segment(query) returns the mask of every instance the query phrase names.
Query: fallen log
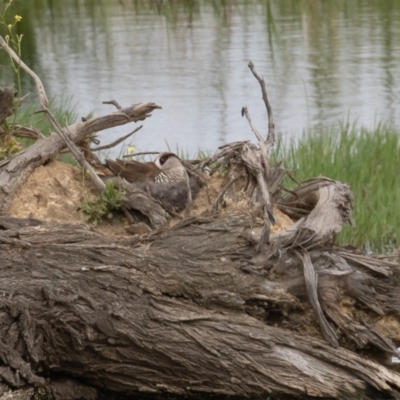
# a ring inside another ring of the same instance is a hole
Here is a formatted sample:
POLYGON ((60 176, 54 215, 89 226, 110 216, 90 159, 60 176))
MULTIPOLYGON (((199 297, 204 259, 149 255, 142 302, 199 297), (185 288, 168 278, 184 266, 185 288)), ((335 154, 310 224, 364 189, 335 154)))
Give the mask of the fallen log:
MULTIPOLYGON (((139 391, 185 394, 204 393, 246 396, 287 394, 340 398, 343 394, 354 395, 369 386, 391 394, 400 388, 400 375, 345 348, 333 348, 320 339, 301 335, 268 324, 270 312, 297 313, 305 306, 288 289, 288 283, 274 282, 259 274, 241 270, 244 263, 248 264, 258 253, 241 236, 252 220, 244 216, 193 219, 159 237, 148 238, 144 243, 131 244, 114 242, 84 226, 50 225, 34 221, 0 218, 0 258, 2 262, 0 273, 0 320, 1 355, 8 365, 0 369, 1 380, 14 388, 30 383, 44 383, 42 376, 61 371, 92 385, 122 392, 139 391)), ((396 290, 388 281, 387 292, 396 290)))

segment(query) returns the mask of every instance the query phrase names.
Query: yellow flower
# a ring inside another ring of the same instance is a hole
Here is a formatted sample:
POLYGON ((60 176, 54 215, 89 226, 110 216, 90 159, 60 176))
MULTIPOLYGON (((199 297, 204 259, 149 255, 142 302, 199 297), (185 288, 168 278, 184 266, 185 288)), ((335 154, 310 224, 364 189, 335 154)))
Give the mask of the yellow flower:
POLYGON ((135 152, 136 151, 135 147, 131 146, 128 146, 128 150, 129 154, 131 154, 135 152))
POLYGON ((13 25, 12 24, 8 24, 7 27, 10 31, 11 30, 13 25))
POLYGON ((22 20, 22 17, 18 15, 15 15, 15 19, 18 23, 19 22, 22 20))

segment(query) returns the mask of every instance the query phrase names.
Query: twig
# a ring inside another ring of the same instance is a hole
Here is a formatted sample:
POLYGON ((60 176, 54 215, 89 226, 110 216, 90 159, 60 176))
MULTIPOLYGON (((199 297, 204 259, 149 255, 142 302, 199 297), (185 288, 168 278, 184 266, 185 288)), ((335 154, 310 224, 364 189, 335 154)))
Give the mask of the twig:
POLYGON ((291 172, 292 171, 286 170, 286 172, 291 180, 297 184, 299 187, 301 184, 294 176, 291 172))
POLYGON ((133 153, 128 155, 124 155, 123 158, 127 158, 135 156, 148 155, 154 155, 159 154, 162 152, 153 151, 151 152, 141 152, 133 153))
POLYGON ((272 207, 270 198, 270 194, 264 177, 263 168, 261 162, 257 156, 256 152, 248 146, 243 146, 242 159, 245 164, 253 175, 257 178, 257 184, 261 194, 263 200, 264 218, 264 227, 261 236, 259 245, 257 247, 257 251, 260 251, 262 249, 263 245, 269 242, 270 228, 270 223, 275 224, 275 219, 272 211, 272 207))
POLYGON ((7 44, 4 40, 2 36, 0 36, 0 47, 10 55, 14 61, 16 61, 21 68, 23 69, 34 79, 38 92, 40 103, 43 109, 47 108, 49 102, 48 101, 43 84, 37 74, 34 73, 20 58, 7 44))
POLYGON ((213 155, 206 158, 199 164, 198 163, 197 168, 202 169, 208 166, 219 159, 226 156, 227 155, 232 152, 239 149, 244 145, 249 143, 249 141, 242 141, 240 142, 235 142, 228 145, 221 146, 220 148, 221 150, 213 155))
MULTIPOLYGON (((261 136, 257 129, 256 129, 252 123, 247 107, 243 107, 241 111, 241 115, 246 117, 253 132, 256 136, 260 143, 264 142, 264 141, 261 136)), ((265 142, 264 145, 265 147, 265 142)))
POLYGON ((269 177, 269 172, 268 151, 265 142, 257 130, 253 125, 248 111, 247 107, 243 107, 241 113, 242 111, 242 116, 244 115, 248 121, 250 126, 252 130, 256 136, 259 142, 263 159, 266 173, 266 177, 269 177))
POLYGON ((275 137, 273 117, 272 109, 268 99, 265 82, 263 77, 260 77, 256 71, 255 70, 254 65, 252 61, 250 61, 248 65, 251 71, 254 76, 258 81, 261 87, 262 95, 267 111, 268 117, 268 130, 267 141, 272 147, 275 143, 275 137))
POLYGON ((120 111, 122 110, 122 106, 115 100, 112 100, 108 101, 104 101, 101 103, 105 104, 109 104, 113 105, 120 111))
POLYGON ((35 140, 42 138, 42 139, 46 138, 41 132, 36 129, 32 128, 25 127, 20 125, 15 125, 15 129, 13 133, 14 136, 22 138, 27 138, 35 140))
POLYGON ((216 213, 218 210, 218 205, 220 201, 226 192, 238 179, 243 177, 243 174, 240 174, 235 178, 229 181, 226 185, 221 191, 215 201, 210 211, 211 214, 216 213))
POLYGON ((50 122, 56 131, 58 135, 62 138, 70 151, 84 170, 86 170, 89 174, 90 178, 96 187, 100 190, 104 190, 105 186, 104 182, 100 179, 90 164, 86 160, 82 152, 81 151, 70 138, 67 133, 63 130, 50 111, 46 107, 43 111, 45 112, 50 122))
POLYGON ((183 218, 180 214, 173 209, 173 207, 168 206, 164 204, 162 206, 165 211, 171 216, 179 219, 182 220, 183 218))
POLYGON ((133 131, 126 135, 107 145, 101 146, 94 148, 89 149, 93 152, 94 151, 98 151, 108 149, 113 147, 117 145, 135 133, 140 130, 143 126, 144 125, 142 125, 138 127, 133 131))

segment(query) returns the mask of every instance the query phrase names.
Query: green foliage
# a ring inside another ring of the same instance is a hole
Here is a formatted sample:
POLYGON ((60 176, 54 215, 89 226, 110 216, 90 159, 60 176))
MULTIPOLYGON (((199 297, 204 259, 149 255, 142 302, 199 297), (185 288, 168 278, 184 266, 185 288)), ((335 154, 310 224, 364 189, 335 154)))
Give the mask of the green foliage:
POLYGON ((102 222, 104 218, 109 218, 110 220, 113 216, 113 212, 119 209, 121 205, 121 200, 124 195, 124 191, 116 188, 111 180, 108 180, 105 185, 105 190, 101 192, 96 201, 84 200, 81 206, 81 210, 87 214, 87 220, 91 222, 96 226, 98 223, 102 222))
MULTIPOLYGON (((283 159, 285 167, 293 171, 296 179, 300 181, 314 177, 323 176, 348 183, 354 194, 354 218, 357 228, 345 227, 338 238, 339 244, 351 244, 357 246, 363 246, 368 251, 390 251, 396 246, 400 235, 400 227, 397 223, 400 219, 400 208, 396 205, 400 204, 400 133, 380 123, 374 130, 347 125, 338 128, 322 129, 318 131, 305 131, 299 140, 285 145, 280 138, 274 156, 275 160, 283 159)), ((293 183, 286 181, 287 188, 294 187, 293 183)))
MULTIPOLYGON (((16 30, 16 26, 22 19, 21 15, 16 14, 12 17, 8 15, 8 11, 10 7, 13 0, 9 0, 5 5, 3 10, 0 9, 0 32, 2 35, 5 31, 5 35, 4 39, 8 46, 12 48, 19 57, 21 57, 21 46, 23 34, 18 34, 16 30)), ((17 81, 18 89, 19 93, 21 93, 21 85, 20 68, 20 64, 13 59, 10 54, 9 59, 10 65, 15 73, 17 81)))
MULTIPOLYGON (((47 117, 42 113, 36 113, 41 107, 37 104, 32 102, 28 104, 21 106, 16 117, 15 124, 35 130, 46 136, 55 130, 51 125, 47 117)), ((50 100, 49 105, 56 119, 63 127, 74 123, 78 118, 75 108, 70 99, 61 99, 61 101, 54 98, 50 100)), ((23 148, 27 148, 35 142, 34 140, 25 138, 17 138, 11 134, 8 143, 2 143, 0 139, 0 154, 3 150, 5 157, 23 148)), ((61 155, 62 160, 67 163, 74 164, 75 160, 70 154, 61 155)))
MULTIPOLYGON (((12 0, 8 0, 3 9, 3 3, 0 3, 0 35, 4 35, 4 39, 7 45, 21 58, 21 44, 23 35, 17 33, 16 26, 22 19, 21 15, 16 14, 12 17, 8 15, 12 0)), ((16 118, 20 104, 18 100, 13 100, 13 106, 14 112, 11 118, 9 118, 9 122, 3 123, 4 130, 7 134, 0 138, 0 159, 4 158, 19 151, 20 147, 19 144, 12 136, 16 122, 16 118)), ((19 93, 21 93, 21 75, 20 64, 14 60, 9 53, 9 63, 16 77, 17 85, 19 93)))
MULTIPOLYGON (((31 102, 20 107, 16 122, 19 125, 34 128, 47 137, 54 129, 47 118, 44 113, 37 113, 40 109, 39 103, 31 102)), ((51 109, 54 116, 61 126, 66 126, 72 124, 78 120, 78 116, 75 110, 76 105, 72 103, 72 99, 64 99, 52 98, 49 102, 49 109, 51 109)))
MULTIPOLYGON (((38 102, 31 102, 27 105, 21 102, 17 99, 13 104, 14 112, 5 122, 3 126, 5 133, 0 141, 0 159, 8 156, 32 144, 32 140, 16 138, 14 135, 16 125, 27 127, 38 131, 46 136, 53 130, 48 120, 44 114, 34 113, 40 109, 38 102)), ((0 33, 9 47, 21 58, 22 54, 22 40, 24 35, 20 33, 25 24, 20 24, 22 17, 16 13, 16 5, 14 0, 0 1, 0 33)), ((54 99, 50 101, 49 108, 53 110, 53 114, 63 127, 76 121, 77 116, 71 103, 71 99, 62 99, 58 106, 56 106, 54 99)), ((18 92, 18 97, 22 97, 21 80, 21 68, 20 63, 16 61, 8 54, 8 63, 14 73, 18 92)), ((29 19, 24 22, 29 23, 29 19)))

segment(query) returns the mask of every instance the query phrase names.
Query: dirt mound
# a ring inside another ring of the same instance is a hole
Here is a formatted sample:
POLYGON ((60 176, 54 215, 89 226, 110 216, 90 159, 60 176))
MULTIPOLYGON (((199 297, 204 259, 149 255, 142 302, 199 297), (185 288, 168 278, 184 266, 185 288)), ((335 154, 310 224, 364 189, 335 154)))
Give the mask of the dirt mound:
POLYGON ((85 216, 79 211, 83 198, 85 192, 87 192, 87 182, 85 182, 79 169, 63 162, 55 160, 46 165, 38 167, 29 177, 26 183, 23 184, 17 192, 12 202, 9 212, 11 216, 23 218, 35 218, 46 221, 51 221, 63 223, 81 223, 85 222, 85 216))
MULTIPOLYGON (((29 177, 26 183, 22 185, 16 194, 8 211, 11 216, 22 218, 34 218, 49 222, 81 224, 87 221, 86 215, 80 209, 82 202, 89 199, 95 200, 96 190, 93 186, 77 167, 55 160, 36 169, 29 177)), ((226 184, 226 176, 217 173, 212 176, 207 176, 207 186, 202 189, 193 201, 192 215, 199 215, 210 209, 215 202, 219 194, 226 184)), ((104 221, 95 228, 108 236, 127 235, 125 228, 129 223, 123 215, 104 221)), ((277 222, 271 229, 273 234, 293 224, 292 220, 275 208, 274 212, 277 222)), ((229 212, 234 205, 227 201, 219 207, 221 213, 229 212)), ((171 226, 179 220, 174 217, 171 221, 171 226)))

